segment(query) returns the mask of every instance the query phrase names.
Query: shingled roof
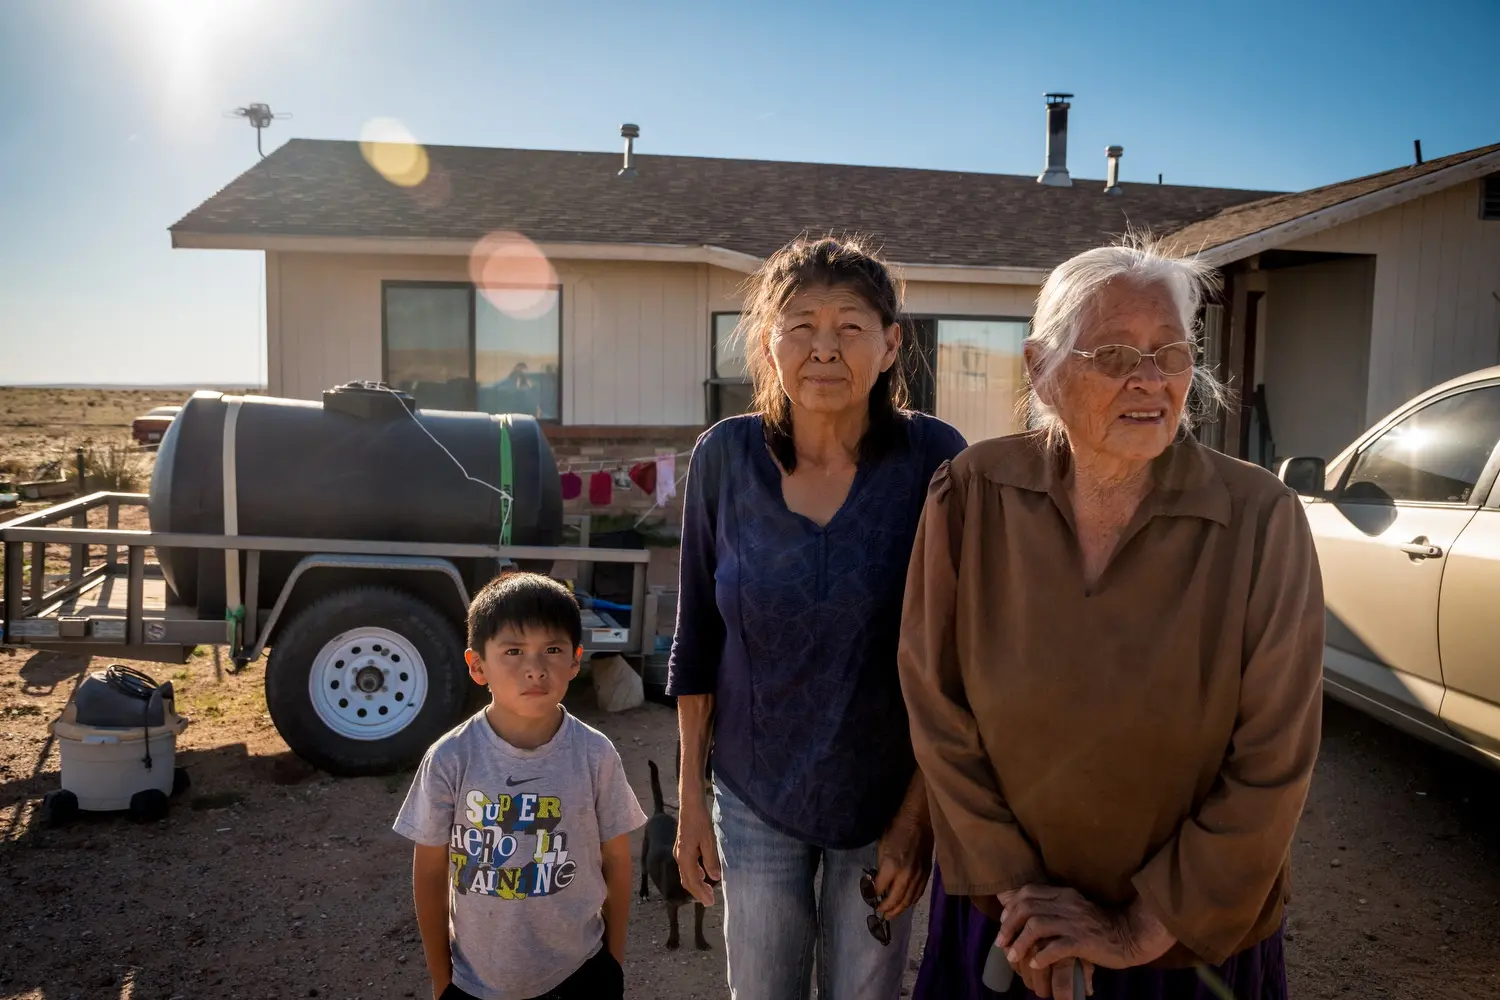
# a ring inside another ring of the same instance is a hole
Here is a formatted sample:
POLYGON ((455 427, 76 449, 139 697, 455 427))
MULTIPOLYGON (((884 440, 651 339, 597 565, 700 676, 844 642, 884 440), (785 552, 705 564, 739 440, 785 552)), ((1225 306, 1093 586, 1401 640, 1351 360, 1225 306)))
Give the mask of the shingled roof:
POLYGON ((171 227, 176 234, 402 238, 474 240, 496 230, 518 230, 539 243, 626 243, 720 247, 763 258, 800 232, 865 233, 880 239, 888 259, 909 264, 1046 268, 1130 229, 1169 233, 1247 202, 1263 203, 1267 192, 1129 183, 1121 196, 1105 196, 1102 181, 1077 180, 1071 189, 1039 185, 1033 177, 967 172, 637 154, 637 177, 618 178, 618 154, 443 146, 426 147, 432 169, 423 184, 407 189, 388 182, 367 164, 356 142, 297 139, 286 143, 171 227))
POLYGON ((1500 143, 1428 161, 1296 193, 1282 194, 1225 208, 1212 216, 1182 228, 1171 237, 1169 245, 1178 252, 1188 254, 1200 253, 1262 231, 1407 182, 1416 180, 1500 152, 1500 143))

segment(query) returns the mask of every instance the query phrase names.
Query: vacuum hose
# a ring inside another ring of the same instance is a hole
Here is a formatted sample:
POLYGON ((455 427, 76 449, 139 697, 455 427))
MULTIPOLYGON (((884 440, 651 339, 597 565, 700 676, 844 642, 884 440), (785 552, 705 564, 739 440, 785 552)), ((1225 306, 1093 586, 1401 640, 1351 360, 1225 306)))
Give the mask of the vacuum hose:
POLYGON ((160 686, 150 676, 139 670, 122 664, 112 664, 105 669, 105 680, 108 685, 125 696, 141 700, 143 704, 143 743, 145 748, 143 762, 148 771, 153 767, 149 747, 149 723, 151 698, 160 686))

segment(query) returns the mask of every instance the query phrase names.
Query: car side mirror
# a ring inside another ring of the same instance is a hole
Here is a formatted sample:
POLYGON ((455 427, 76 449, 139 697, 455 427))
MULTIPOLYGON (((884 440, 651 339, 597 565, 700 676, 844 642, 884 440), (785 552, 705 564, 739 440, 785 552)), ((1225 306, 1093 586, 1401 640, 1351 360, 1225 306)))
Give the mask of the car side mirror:
POLYGON ((1279 478, 1284 484, 1293 489, 1300 495, 1318 497, 1325 496, 1326 462, 1320 457, 1293 457, 1282 462, 1279 472, 1279 478))

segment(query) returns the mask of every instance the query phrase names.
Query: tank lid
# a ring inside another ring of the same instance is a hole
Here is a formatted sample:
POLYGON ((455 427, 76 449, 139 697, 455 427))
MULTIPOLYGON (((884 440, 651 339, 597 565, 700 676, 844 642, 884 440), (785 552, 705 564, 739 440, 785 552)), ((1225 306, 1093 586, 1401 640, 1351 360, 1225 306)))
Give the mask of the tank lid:
POLYGON ((337 412, 364 419, 394 419, 415 411, 416 407, 414 398, 408 393, 394 389, 383 382, 357 381, 340 385, 324 391, 322 397, 325 410, 337 412))

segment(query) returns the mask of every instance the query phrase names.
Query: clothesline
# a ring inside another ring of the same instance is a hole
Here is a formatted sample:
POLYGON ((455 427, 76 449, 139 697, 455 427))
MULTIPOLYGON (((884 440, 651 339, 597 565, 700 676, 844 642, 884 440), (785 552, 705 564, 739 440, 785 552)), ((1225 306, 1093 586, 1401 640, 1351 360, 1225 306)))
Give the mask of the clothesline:
POLYGON ((691 450, 672 453, 664 452, 657 454, 623 458, 589 458, 585 459, 563 458, 557 461, 559 473, 575 472, 573 473, 619 470, 643 463, 654 462, 660 458, 681 459, 691 457, 691 450))
MULTIPOLYGON (((652 507, 646 510, 634 523, 633 528, 638 528, 655 512, 665 506, 665 500, 659 495, 652 507)), ((688 474, 685 469, 681 474, 676 477, 674 485, 674 493, 681 488, 688 474)))
MULTIPOLYGON (((586 467, 592 465, 597 467, 588 473, 587 494, 589 502, 595 506, 607 506, 614 502, 614 490, 616 486, 624 488, 635 487, 654 499, 653 509, 665 506, 670 499, 677 495, 677 487, 684 478, 679 474, 677 459, 680 453, 662 453, 632 464, 625 459, 580 463, 586 467)), ((566 502, 583 495, 585 487, 584 477, 579 470, 564 466, 559 472, 562 498, 566 502)))

